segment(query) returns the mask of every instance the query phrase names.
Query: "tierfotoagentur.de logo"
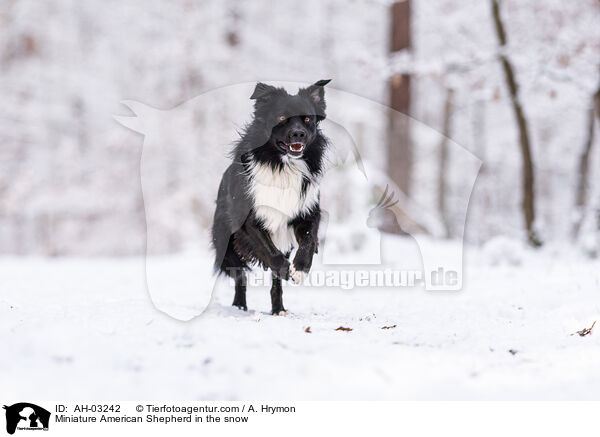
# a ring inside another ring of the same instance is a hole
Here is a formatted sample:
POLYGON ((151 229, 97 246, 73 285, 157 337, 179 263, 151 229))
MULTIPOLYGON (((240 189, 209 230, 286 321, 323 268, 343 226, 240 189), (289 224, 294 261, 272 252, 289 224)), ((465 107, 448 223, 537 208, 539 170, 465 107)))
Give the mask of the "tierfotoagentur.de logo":
POLYGON ((6 430, 10 435, 14 434, 16 430, 42 430, 46 431, 48 430, 51 413, 45 409, 32 403, 21 402, 8 406, 4 406, 6 418, 6 430))

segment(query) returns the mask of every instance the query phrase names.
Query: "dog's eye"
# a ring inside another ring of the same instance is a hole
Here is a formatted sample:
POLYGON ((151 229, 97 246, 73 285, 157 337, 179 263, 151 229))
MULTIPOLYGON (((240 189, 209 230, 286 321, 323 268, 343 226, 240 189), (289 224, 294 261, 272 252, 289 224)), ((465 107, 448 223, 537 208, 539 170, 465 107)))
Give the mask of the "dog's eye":
POLYGON ((305 123, 309 123, 310 121, 310 117, 306 116, 308 117, 305 117, 305 123))
POLYGON ((279 121, 285 121, 286 117, 284 115, 280 115, 282 116, 279 116, 279 121))

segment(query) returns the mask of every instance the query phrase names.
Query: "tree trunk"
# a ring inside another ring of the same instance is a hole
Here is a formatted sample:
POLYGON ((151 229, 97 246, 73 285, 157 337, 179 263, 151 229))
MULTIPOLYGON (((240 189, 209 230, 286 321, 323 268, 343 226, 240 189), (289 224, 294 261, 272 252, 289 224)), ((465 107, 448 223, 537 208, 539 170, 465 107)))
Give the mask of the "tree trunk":
POLYGON ((596 114, 594 102, 600 95, 600 87, 592 100, 592 106, 588 112, 588 116, 587 135, 579 163, 579 177, 576 194, 575 204, 575 208, 577 215, 576 219, 573 225, 572 234, 574 241, 578 237, 585 215, 586 205, 587 207, 588 191, 589 159, 594 139, 594 126, 596 114))
POLYGON ((388 128, 388 174, 392 180, 406 195, 410 195, 413 157, 412 143, 410 133, 410 91, 411 79, 410 75, 404 74, 400 75, 395 75, 391 80, 391 110, 389 111, 388 128))
MULTIPOLYGON (((599 87, 596 93, 595 92, 594 100, 595 114, 598 119, 599 124, 600 122, 600 85, 599 87)), ((600 205, 596 212, 596 228, 599 233, 600 233, 600 205)), ((599 236, 599 243, 600 241, 600 234, 599 236)))
POLYGON ((526 230, 529 243, 534 246, 540 246, 541 242, 536 234, 534 227, 535 216, 534 177, 534 169, 527 123, 519 98, 518 89, 513 67, 504 51, 506 47, 506 34, 503 22, 500 15, 499 6, 497 0, 491 0, 492 8, 492 14, 496 32, 500 47, 499 57, 505 77, 509 93, 511 103, 516 120, 519 133, 519 142, 522 158, 523 183, 522 188, 522 208, 524 216, 526 230))
POLYGON ((454 91, 448 87, 447 91, 444 108, 442 132, 442 138, 440 143, 439 156, 438 191, 438 208, 441 219, 445 229, 446 237, 451 237, 451 230, 447 210, 447 196, 448 192, 447 181, 448 153, 449 155, 448 141, 451 134, 451 125, 450 121, 452 116, 454 91))
MULTIPOLYGON (((388 136, 387 171, 390 178, 408 197, 410 193, 413 156, 410 125, 411 78, 409 74, 396 74, 391 77, 390 84, 390 107, 388 121, 388 136)), ((410 0, 396 1, 392 6, 391 11, 392 19, 391 30, 390 53, 411 49, 411 21, 410 0)), ((382 230, 389 232, 394 232, 393 223, 382 223, 382 230)))

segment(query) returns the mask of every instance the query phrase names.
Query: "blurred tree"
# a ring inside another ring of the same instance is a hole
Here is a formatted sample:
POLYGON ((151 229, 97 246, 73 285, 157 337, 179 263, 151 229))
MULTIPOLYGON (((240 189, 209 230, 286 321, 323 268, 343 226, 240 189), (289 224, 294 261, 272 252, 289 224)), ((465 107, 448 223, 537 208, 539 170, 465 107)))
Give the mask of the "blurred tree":
MULTIPOLYGON (((389 117, 388 124, 388 173, 391 179, 406 195, 410 195, 410 185, 413 155, 410 131, 410 124, 411 78, 409 74, 394 74, 390 82, 391 88, 389 117)), ((411 12, 409 0, 396 1, 391 8, 392 21, 391 26, 391 42, 390 51, 393 53, 411 49, 411 12)), ((396 228, 393 223, 383 222, 382 229, 387 232, 396 232, 396 228)))
POLYGON ((451 119, 453 110, 454 90, 447 87, 444 107, 442 133, 442 138, 440 143, 439 154, 438 192, 438 208, 441 220, 444 226, 446 237, 452 236, 450 222, 448 216, 447 206, 448 184, 447 178, 448 168, 448 156, 449 152, 448 145, 449 138, 451 137, 451 119))
POLYGON ((507 41, 505 27, 500 13, 498 0, 491 0, 493 21, 500 48, 498 55, 503 69, 512 107, 517 123, 519 135, 519 143, 522 155, 523 189, 522 209, 529 243, 534 246, 540 246, 541 242, 534 228, 535 216, 535 198, 534 167, 527 121, 519 97, 518 86, 513 67, 506 54, 505 50, 507 45, 507 41))
POLYGON ((595 119, 597 116, 600 120, 600 85, 592 97, 590 106, 587 117, 587 132, 582 153, 581 154, 578 169, 578 180, 575 203, 575 209, 577 214, 573 226, 572 234, 574 239, 578 238, 582 224, 584 220, 588 197, 589 180, 589 160, 594 140, 594 131, 595 119))

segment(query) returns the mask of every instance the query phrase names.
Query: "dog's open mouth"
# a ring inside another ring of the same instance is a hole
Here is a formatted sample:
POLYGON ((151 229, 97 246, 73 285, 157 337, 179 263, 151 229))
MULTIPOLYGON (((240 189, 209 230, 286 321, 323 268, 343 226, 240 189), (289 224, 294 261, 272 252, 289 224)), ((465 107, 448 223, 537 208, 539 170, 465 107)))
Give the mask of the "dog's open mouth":
POLYGON ((302 143, 291 143, 287 144, 289 150, 293 152, 301 152, 304 148, 304 144, 302 143))
POLYGON ((287 150, 293 154, 297 154, 301 153, 304 149, 305 145, 304 144, 299 142, 289 143, 280 142, 281 145, 284 145, 287 150))

